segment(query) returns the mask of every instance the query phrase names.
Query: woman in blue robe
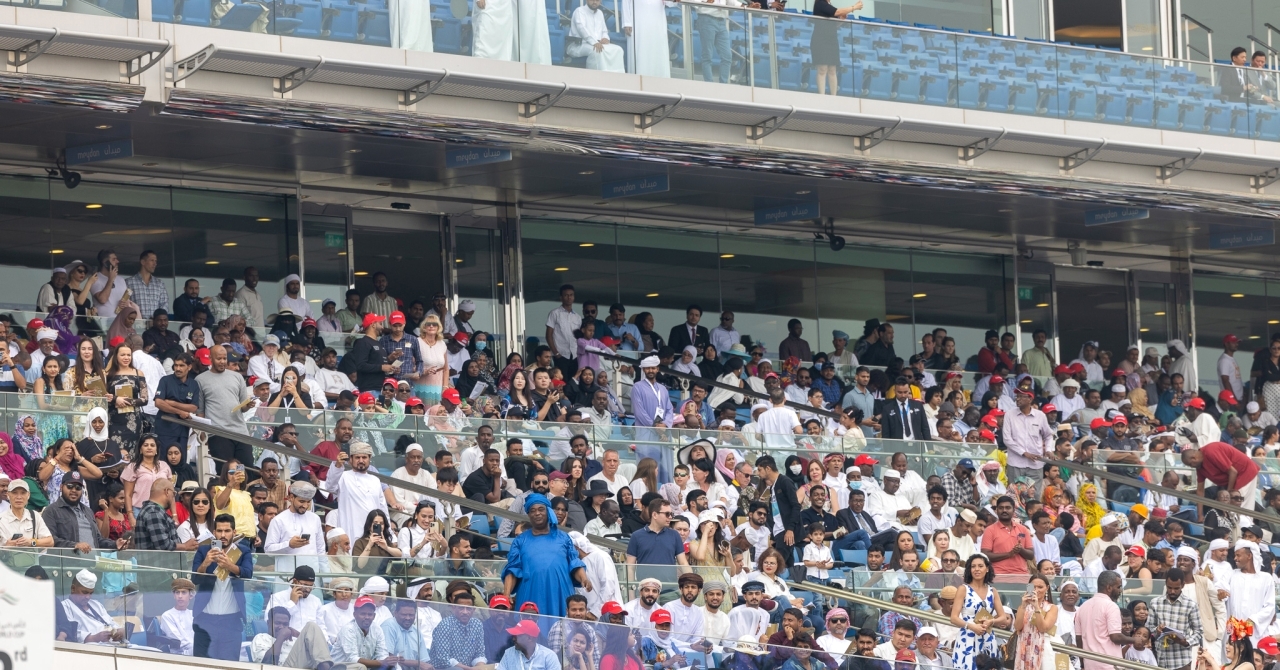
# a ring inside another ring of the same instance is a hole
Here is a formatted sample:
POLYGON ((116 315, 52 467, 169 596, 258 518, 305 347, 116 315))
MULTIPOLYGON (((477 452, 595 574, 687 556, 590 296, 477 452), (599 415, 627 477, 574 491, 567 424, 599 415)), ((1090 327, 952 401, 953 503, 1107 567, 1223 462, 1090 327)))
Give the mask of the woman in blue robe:
POLYGON ((575 592, 575 584, 589 591, 593 588, 586 574, 585 567, 569 535, 559 530, 548 499, 541 494, 531 493, 525 499, 524 510, 529 516, 531 527, 515 538, 507 555, 507 563, 503 573, 504 593, 510 598, 514 592, 517 611, 527 602, 533 602, 543 616, 565 617, 567 613, 566 599, 575 592))

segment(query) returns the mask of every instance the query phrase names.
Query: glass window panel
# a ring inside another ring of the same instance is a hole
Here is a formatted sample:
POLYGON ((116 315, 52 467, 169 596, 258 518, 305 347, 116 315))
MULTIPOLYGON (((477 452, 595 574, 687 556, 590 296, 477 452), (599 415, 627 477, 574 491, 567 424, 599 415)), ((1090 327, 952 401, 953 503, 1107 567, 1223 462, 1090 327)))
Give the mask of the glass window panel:
POLYGON ((983 337, 987 329, 1003 330, 1011 321, 1012 272, 1006 265, 1006 257, 948 254, 912 250, 913 297, 912 301, 917 334, 922 335, 938 327, 946 328, 948 336, 956 340, 956 353, 962 365, 984 345, 983 337))
POLYGON ((811 241, 734 236, 720 236, 720 275, 724 309, 735 312, 735 327, 741 335, 764 345, 769 356, 776 357, 779 344, 787 335, 787 323, 792 317, 801 320, 804 337, 814 351, 822 350, 822 338, 817 335, 818 304, 814 268, 814 249, 811 241))
MULTIPOLYGON (((303 218, 303 247, 305 255, 305 277, 307 289, 307 298, 315 315, 322 314, 322 304, 325 299, 335 300, 335 311, 345 308, 345 294, 348 289, 347 222, 345 217, 316 216, 307 214, 303 218)), ((281 287, 277 281, 273 287, 278 291, 281 287)))
MULTIPOLYGON (((654 316, 654 331, 667 341, 673 328, 685 322, 687 306, 696 304, 704 310, 699 324, 709 329, 718 325, 718 319, 706 316, 716 314, 719 302, 717 240, 715 235, 671 230, 659 230, 617 226, 621 303, 627 306, 629 316, 645 310, 654 316)), ((580 295, 579 302, 587 297, 580 295)))
POLYGON ((364 296, 373 292, 372 275, 380 270, 388 276, 388 294, 399 299, 407 305, 414 299, 422 297, 429 308, 431 295, 443 289, 443 256, 438 218, 415 217, 412 221, 406 220, 405 227, 353 226, 354 286, 364 296))
POLYGON ((863 335, 865 322, 873 318, 894 323, 895 352, 906 360, 915 350, 915 337, 911 328, 913 295, 910 268, 910 254, 907 250, 854 248, 847 247, 839 252, 833 251, 826 244, 815 244, 817 260, 818 301, 821 320, 821 333, 812 339, 815 351, 832 351, 832 330, 842 330, 850 336, 849 349, 853 348, 858 339, 863 335))
POLYGON ((1162 350, 1172 336, 1175 313, 1174 303, 1175 297, 1173 285, 1160 282, 1139 282, 1139 331, 1144 347, 1155 346, 1162 350))
MULTIPOLYGON (((1033 336, 1036 330, 1043 330, 1051 338, 1054 331, 1053 320, 1052 291, 1048 274, 1020 273, 1018 277, 1017 299, 1018 303, 1020 341, 1019 354, 1035 346, 1033 336)), ((1045 346, 1052 354, 1054 350, 1054 342, 1050 339, 1045 346)))
POLYGON ((496 262, 500 249, 499 231, 486 229, 459 227, 455 229, 456 246, 454 259, 459 297, 473 300, 476 304, 476 310, 470 322, 476 330, 492 333, 500 321, 501 306, 498 299, 500 288, 499 283, 503 281, 500 263, 496 262))
MULTIPOLYGON (((558 287, 568 282, 575 286, 577 304, 593 299, 601 306, 599 317, 606 318, 609 305, 618 300, 618 255, 615 247, 616 233, 613 224, 589 224, 527 219, 521 222, 521 238, 525 316, 525 337, 540 342, 545 339, 547 315, 559 304, 558 287)), ((627 318, 643 310, 628 304, 627 318)))
POLYGON ((1243 377, 1247 378, 1252 365, 1253 352, 1266 346, 1269 329, 1268 321, 1273 319, 1267 308, 1267 283, 1264 279, 1210 275, 1196 272, 1193 278, 1194 293, 1197 370, 1200 386, 1217 390, 1221 385, 1217 373, 1217 362, 1222 352, 1222 341, 1225 334, 1235 334, 1240 340, 1240 347, 1235 356, 1243 377))

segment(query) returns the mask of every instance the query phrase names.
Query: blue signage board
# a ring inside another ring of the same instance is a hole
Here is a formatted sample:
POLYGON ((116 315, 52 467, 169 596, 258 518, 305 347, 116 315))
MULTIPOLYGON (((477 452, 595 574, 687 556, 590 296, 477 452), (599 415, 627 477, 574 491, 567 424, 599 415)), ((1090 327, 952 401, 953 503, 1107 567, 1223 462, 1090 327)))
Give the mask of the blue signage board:
POLYGON ((1262 246, 1275 245, 1275 234, 1273 226, 1238 226, 1215 224, 1209 224, 1209 249, 1227 249, 1262 246))
POLYGON ((512 157, 511 150, 480 147, 446 149, 446 168, 463 168, 471 166, 510 161, 512 157))
POLYGON ((756 225, 767 225, 799 220, 814 219, 820 217, 820 202, 797 203, 754 210, 754 221, 756 225))
POLYGON ((656 174, 642 177, 603 183, 601 189, 601 199, 609 199, 669 191, 669 177, 665 174, 656 174))
POLYGON ((1085 225, 1090 226, 1145 219, 1149 218, 1149 210, 1145 208, 1129 207, 1114 207, 1102 209, 1085 211, 1085 225))
POLYGON ((131 139, 120 140, 66 148, 65 152, 66 166, 72 166, 121 158, 133 157, 134 153, 131 139))

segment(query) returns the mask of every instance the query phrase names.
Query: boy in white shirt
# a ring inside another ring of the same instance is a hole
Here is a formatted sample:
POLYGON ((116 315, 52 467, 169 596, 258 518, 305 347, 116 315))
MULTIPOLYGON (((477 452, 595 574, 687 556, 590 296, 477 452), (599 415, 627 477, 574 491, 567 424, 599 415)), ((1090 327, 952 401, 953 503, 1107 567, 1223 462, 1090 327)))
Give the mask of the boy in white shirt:
POLYGON ((828 570, 834 567, 832 552, 830 548, 824 544, 825 527, 823 522, 814 522, 808 526, 809 543, 805 545, 803 556, 803 564, 807 569, 806 580, 828 585, 828 570))

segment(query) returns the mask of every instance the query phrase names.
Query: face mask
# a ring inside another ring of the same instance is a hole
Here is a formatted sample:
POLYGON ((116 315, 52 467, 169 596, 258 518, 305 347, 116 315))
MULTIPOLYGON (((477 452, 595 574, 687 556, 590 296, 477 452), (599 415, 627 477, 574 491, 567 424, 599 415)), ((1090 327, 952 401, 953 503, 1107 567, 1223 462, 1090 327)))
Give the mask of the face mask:
POLYGON ((478 351, 485 350, 487 346, 487 341, 476 341, 475 344, 475 349, 478 351))
POLYGON ((801 465, 796 464, 789 467, 789 470, 792 475, 799 475, 802 470, 801 465))
POLYGON ((858 481, 854 481, 848 482, 848 485, 851 490, 862 490, 862 483, 859 479, 858 481))

